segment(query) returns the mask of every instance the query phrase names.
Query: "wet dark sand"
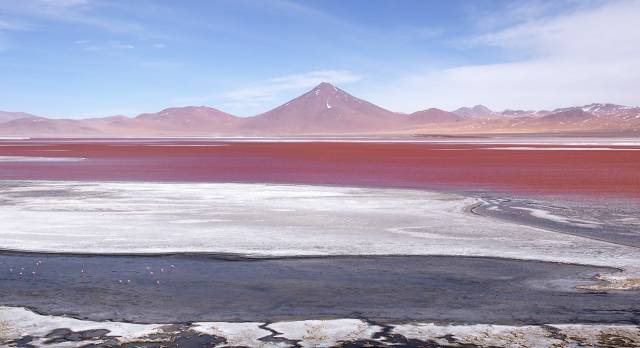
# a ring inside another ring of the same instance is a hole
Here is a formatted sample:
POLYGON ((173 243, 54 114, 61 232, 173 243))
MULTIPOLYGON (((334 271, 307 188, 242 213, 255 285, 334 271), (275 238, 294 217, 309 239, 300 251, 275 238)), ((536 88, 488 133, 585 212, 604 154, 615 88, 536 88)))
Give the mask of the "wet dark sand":
POLYGON ((201 255, 131 256, 84 256, 11 253, 0 254, 0 304, 27 307, 44 314, 63 314, 82 319, 156 323, 207 321, 267 321, 342 318, 365 318, 390 322, 413 321, 471 323, 528 324, 557 323, 640 323, 640 297, 634 292, 588 293, 575 290, 576 285, 586 283, 597 273, 613 271, 606 268, 543 262, 485 258, 424 256, 283 258, 279 259, 232 259, 201 255))

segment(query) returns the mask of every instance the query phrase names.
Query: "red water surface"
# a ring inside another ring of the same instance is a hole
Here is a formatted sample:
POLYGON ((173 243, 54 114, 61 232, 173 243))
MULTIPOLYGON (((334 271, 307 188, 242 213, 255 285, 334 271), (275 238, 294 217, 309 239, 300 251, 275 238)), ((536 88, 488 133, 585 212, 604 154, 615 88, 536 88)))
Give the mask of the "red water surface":
MULTIPOLYGON (((417 143, 299 142, 145 141, 55 141, 24 141, 0 141, 0 156, 79 157, 88 158, 78 162, 0 162, 0 179, 97 180, 252 182, 324 184, 358 186, 421 188, 460 191, 484 190, 567 195, 583 195, 603 197, 640 198, 640 151, 631 151, 632 147, 606 147, 624 149, 624 151, 595 150, 585 151, 560 150, 552 151, 535 150, 523 151, 487 149, 509 145, 417 143), (184 145, 222 145, 218 146, 188 146, 184 145)), ((563 147, 558 145, 540 146, 536 147, 563 147)))

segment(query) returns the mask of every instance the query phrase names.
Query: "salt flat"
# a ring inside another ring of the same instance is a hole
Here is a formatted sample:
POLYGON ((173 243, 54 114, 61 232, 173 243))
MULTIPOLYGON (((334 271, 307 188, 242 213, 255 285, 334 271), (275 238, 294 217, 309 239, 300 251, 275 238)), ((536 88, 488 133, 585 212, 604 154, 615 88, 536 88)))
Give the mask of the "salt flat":
POLYGON ((258 256, 327 255, 456 255, 500 257, 576 263, 619 267, 633 273, 640 262, 640 249, 529 227, 475 215, 467 212, 468 207, 478 202, 475 198, 449 194, 410 190, 292 185, 199 183, 78 182, 26 181, 1 181, 0 186, 0 248, 26 251, 84 253, 157 253, 188 252, 229 253, 258 256))

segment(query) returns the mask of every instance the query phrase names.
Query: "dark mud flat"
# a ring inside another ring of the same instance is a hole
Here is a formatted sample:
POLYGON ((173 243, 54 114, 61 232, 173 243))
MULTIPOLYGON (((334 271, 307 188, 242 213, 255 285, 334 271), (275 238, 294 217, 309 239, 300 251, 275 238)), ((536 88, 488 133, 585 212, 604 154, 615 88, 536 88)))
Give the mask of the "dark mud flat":
POLYGON ((575 290, 576 285, 586 283, 598 272, 612 272, 607 268, 529 261, 467 257, 405 256, 250 259, 200 255, 132 256, 85 256, 2 253, 0 257, 0 304, 27 307, 46 314, 64 314, 83 319, 124 321, 147 323, 171 323, 205 321, 268 321, 357 317, 387 322, 417 321, 473 323, 528 324, 581 322, 586 323, 640 323, 640 297, 636 292, 588 293, 575 290))
POLYGON ((568 201, 550 201, 500 197, 499 198, 480 194, 476 194, 486 203, 473 208, 473 212, 480 215, 487 216, 553 231, 574 235, 631 247, 640 248, 640 202, 632 202, 623 207, 619 204, 612 204, 604 200, 596 200, 592 202, 583 202, 579 204, 568 201), (531 214, 531 209, 542 211, 565 221, 559 221, 537 217, 531 214))

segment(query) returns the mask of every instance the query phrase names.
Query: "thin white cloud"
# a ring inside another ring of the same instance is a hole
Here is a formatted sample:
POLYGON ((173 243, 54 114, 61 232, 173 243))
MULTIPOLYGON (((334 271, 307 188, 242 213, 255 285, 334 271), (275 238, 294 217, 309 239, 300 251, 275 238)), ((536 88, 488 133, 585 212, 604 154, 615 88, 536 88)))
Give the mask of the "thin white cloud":
POLYGON ((32 24, 20 19, 16 18, 0 18, 0 34, 17 31, 31 31, 35 28, 32 24))
MULTIPOLYGON (((498 30, 506 26, 533 21, 555 12, 557 14, 560 9, 558 7, 567 2, 560 0, 551 1, 545 0, 529 0, 525 2, 520 1, 506 3, 502 9, 498 11, 493 7, 487 8, 481 7, 480 3, 474 4, 473 2, 468 10, 471 24, 479 31, 483 31, 498 30)), ((585 4, 587 0, 582 0, 585 4)))
POLYGON ((27 24, 8 20, 2 19, 0 19, 0 31, 7 31, 26 30, 31 28, 27 24))
POLYGON ((259 82, 247 87, 234 90, 225 93, 225 97, 232 101, 239 102, 246 102, 251 101, 260 102, 268 102, 276 99, 280 93, 298 90, 312 87, 322 82, 341 83, 346 83, 358 80, 358 76, 349 71, 323 70, 321 71, 314 71, 302 74, 284 76, 270 79, 266 81, 259 82))
POLYGON ((24 22, 11 19, 6 19, 0 18, 0 50, 4 50, 10 48, 10 42, 7 37, 7 32, 16 31, 22 31, 31 30, 32 26, 24 22))
POLYGON ((496 109, 521 107, 527 109, 550 108, 562 106, 584 104, 601 101, 635 105, 640 104, 640 97, 637 92, 640 88, 640 32, 637 28, 637 20, 640 16, 640 0, 606 2, 596 7, 579 9, 573 12, 551 17, 546 17, 511 26, 501 30, 470 38, 469 42, 487 48, 504 51, 506 55, 527 58, 509 62, 492 64, 459 66, 441 70, 432 70, 411 74, 399 79, 376 93, 384 105, 396 110, 413 111, 429 106, 438 106, 452 109, 462 105, 485 104, 496 109))
POLYGON ((276 103, 283 102, 294 95, 291 93, 299 93, 311 88, 323 82, 327 82, 337 84, 343 84, 353 82, 359 80, 359 76, 350 71, 340 70, 320 70, 305 73, 278 77, 252 83, 245 87, 235 89, 222 93, 216 93, 200 96, 178 98, 176 102, 183 104, 193 104, 217 102, 219 106, 241 114, 250 114, 254 112, 264 111, 271 107, 276 103))
POLYGON ((41 3, 42 5, 60 7, 69 7, 86 5, 90 2, 87 0, 38 0, 37 2, 41 3))
POLYGON ((137 22, 118 19, 100 15, 98 11, 93 11, 100 8, 101 4, 94 1, 86 0, 34 0, 6 1, 0 0, 0 11, 5 12, 33 23, 39 23, 43 20, 71 23, 95 27, 115 33, 144 36, 145 28, 137 22))
POLYGON ((117 41, 112 41, 101 43, 93 42, 89 40, 78 40, 74 42, 77 45, 81 46, 84 50, 97 52, 102 51, 117 51, 134 49, 136 47, 133 45, 128 43, 124 43, 117 41))

